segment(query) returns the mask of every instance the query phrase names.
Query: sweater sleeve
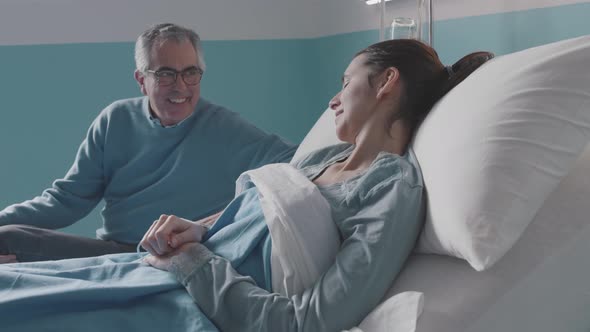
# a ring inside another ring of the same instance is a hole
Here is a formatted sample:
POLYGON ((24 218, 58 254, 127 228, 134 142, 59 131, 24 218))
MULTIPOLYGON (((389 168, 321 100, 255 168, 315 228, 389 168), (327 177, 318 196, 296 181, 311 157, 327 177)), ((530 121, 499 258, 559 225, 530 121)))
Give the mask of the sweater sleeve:
POLYGON ((180 267, 173 271, 205 314, 223 331, 341 331, 357 324, 376 306, 400 271, 413 247, 421 226, 422 187, 410 185, 400 180, 393 180, 372 191, 357 214, 343 221, 344 241, 334 263, 311 288, 296 296, 287 297, 258 288, 251 278, 239 275, 224 258, 201 252, 207 250, 204 246, 200 247, 201 253, 193 255, 192 259, 184 257, 180 267))
POLYGON ((275 134, 270 134, 258 128, 251 123, 244 119, 236 113, 230 111, 224 121, 233 139, 226 144, 224 148, 231 152, 234 159, 233 165, 241 168, 237 173, 238 175, 247 170, 256 168, 273 163, 288 163, 292 158, 298 146, 290 143, 275 134))
POLYGON ((0 212, 0 225, 17 224, 26 224, 44 228, 55 229, 69 226, 85 216, 96 206, 102 197, 104 190, 103 167, 103 136, 106 129, 106 116, 100 115, 93 123, 89 129, 86 137, 79 148, 74 162, 64 178, 54 181, 51 188, 45 189, 41 195, 18 204, 10 205, 0 212))

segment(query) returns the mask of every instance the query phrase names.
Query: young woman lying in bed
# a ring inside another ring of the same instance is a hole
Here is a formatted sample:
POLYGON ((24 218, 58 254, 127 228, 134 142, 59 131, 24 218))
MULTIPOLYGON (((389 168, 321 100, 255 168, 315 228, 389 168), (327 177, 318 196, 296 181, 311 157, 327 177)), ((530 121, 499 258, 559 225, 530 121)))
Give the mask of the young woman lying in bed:
POLYGON ((472 53, 448 68, 441 63, 434 49, 415 40, 392 40, 375 44, 357 54, 343 74, 342 90, 328 103, 335 113, 337 137, 347 143, 315 151, 291 165, 278 164, 245 173, 238 181, 238 193, 208 231, 203 225, 172 216, 163 216, 152 225, 140 244, 152 255, 124 254, 51 262, 13 264, 0 267, 0 301, 1 323, 12 331, 27 330, 57 323, 61 331, 78 330, 82 323, 86 332, 125 326, 126 330, 240 331, 338 331, 357 325, 380 300, 400 271, 418 236, 423 221, 423 182, 417 161, 408 144, 416 128, 435 103, 452 88, 492 56, 488 53, 472 53), (337 234, 330 240, 324 233, 337 234))
MULTIPOLYGON (((216 255, 199 242, 206 231, 206 227, 172 216, 164 215, 152 225, 140 244, 153 255, 145 258, 148 263, 158 268, 173 271, 207 316, 223 331, 244 330, 243 322, 248 322, 247 330, 292 331, 338 331, 355 325, 377 304, 400 270, 413 247, 422 223, 423 185, 417 161, 408 144, 415 130, 435 102, 493 55, 485 52, 470 54, 448 68, 443 65, 433 49, 415 40, 391 40, 372 45, 355 56, 342 77, 342 89, 328 104, 335 113, 337 137, 345 143, 316 151, 295 163, 295 167, 317 186, 321 194, 329 203, 332 218, 343 240, 335 260, 314 284, 295 296, 287 297, 261 288, 251 280, 243 277, 231 267, 228 261, 216 255)), ((223 224, 234 215, 228 211, 218 222, 223 224)))

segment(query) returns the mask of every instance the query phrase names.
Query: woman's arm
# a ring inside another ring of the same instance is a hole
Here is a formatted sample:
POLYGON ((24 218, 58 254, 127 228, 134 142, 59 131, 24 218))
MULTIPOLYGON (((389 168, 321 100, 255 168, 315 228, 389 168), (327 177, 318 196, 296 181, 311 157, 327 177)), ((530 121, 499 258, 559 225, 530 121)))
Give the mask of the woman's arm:
POLYGON ((342 223, 345 239, 333 265, 312 287, 301 294, 290 298, 258 288, 251 278, 239 275, 224 258, 216 256, 199 243, 182 248, 181 254, 167 260, 166 265, 153 256, 149 262, 157 267, 170 269, 184 285, 206 315, 223 331, 339 331, 356 325, 381 299, 401 269, 413 247, 421 225, 422 187, 412 187, 402 181, 392 181, 388 185, 381 187, 357 214, 342 223))

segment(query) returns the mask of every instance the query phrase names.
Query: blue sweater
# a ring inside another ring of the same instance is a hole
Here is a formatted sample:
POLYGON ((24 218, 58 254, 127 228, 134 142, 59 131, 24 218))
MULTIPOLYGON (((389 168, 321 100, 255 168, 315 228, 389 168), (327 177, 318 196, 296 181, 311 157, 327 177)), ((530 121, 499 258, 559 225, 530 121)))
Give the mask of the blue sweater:
POLYGON ((275 135, 269 135, 247 122, 235 113, 201 99, 192 115, 176 126, 165 128, 150 119, 149 104, 147 96, 115 102, 103 110, 93 123, 79 149, 74 163, 64 178, 55 181, 52 186, 34 199, 10 206, 0 212, 0 225, 15 224, 27 224, 45 228, 56 229, 71 225, 88 214, 102 198, 106 201, 102 212, 103 226, 97 230, 97 236, 102 239, 132 244, 139 242, 153 221, 163 214, 173 214, 193 221, 222 210, 233 197, 236 179, 243 172, 272 162, 288 162, 294 154, 296 147, 285 142, 275 135))

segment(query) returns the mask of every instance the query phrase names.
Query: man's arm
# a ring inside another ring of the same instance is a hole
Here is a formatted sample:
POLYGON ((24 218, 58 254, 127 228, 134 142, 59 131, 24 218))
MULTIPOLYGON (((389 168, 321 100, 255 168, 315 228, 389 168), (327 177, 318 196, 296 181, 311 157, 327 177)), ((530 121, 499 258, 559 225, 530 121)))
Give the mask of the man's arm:
POLYGON ((232 163, 227 167, 235 167, 234 173, 238 176, 244 171, 257 168, 272 163, 286 163, 290 162, 298 146, 293 144, 274 134, 270 134, 257 127, 234 112, 226 111, 227 116, 223 120, 223 125, 232 139, 227 141, 224 147, 227 151, 231 153, 232 163))
POLYGON ((92 124, 85 139, 80 146, 74 163, 64 178, 55 181, 51 188, 46 189, 41 195, 27 201, 9 206, 0 212, 0 225, 17 224, 26 224, 43 228, 56 229, 71 225, 86 215, 96 206, 103 196, 104 188, 103 165, 103 138, 104 132, 100 129, 106 127, 105 119, 99 116, 92 124))

